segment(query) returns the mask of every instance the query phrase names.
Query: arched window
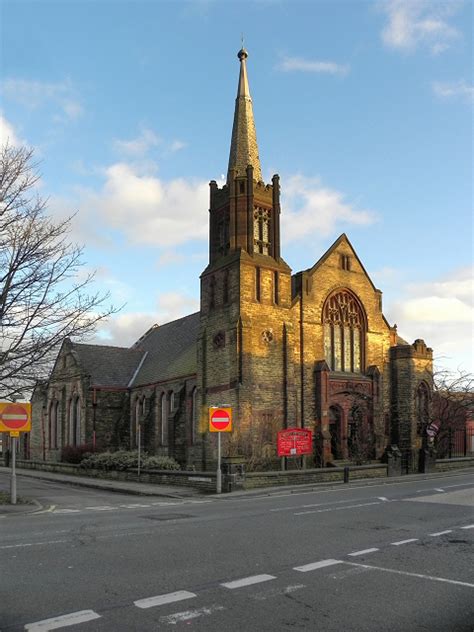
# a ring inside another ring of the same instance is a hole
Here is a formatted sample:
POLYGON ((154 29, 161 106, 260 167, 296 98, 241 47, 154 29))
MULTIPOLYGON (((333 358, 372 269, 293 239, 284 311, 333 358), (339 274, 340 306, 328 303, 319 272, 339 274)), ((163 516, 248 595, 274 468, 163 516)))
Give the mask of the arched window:
POLYGON ((349 372, 361 372, 363 368, 365 329, 365 319, 362 309, 354 295, 345 289, 334 293, 327 299, 323 309, 324 341, 324 349, 326 361, 331 370, 349 372))
POLYGON ((59 425, 59 403, 57 400, 53 400, 50 405, 49 412, 49 447, 55 449, 58 447, 59 425))
POLYGON ((254 212, 254 252, 262 254, 269 254, 270 244, 270 211, 259 207, 254 212))
POLYGON ((81 407, 80 400, 79 396, 75 396, 70 400, 69 413, 70 437, 70 441, 71 445, 75 446, 80 445, 81 441, 81 407))
POLYGON ((168 413, 167 394, 163 393, 161 397, 161 445, 168 445, 168 413))
POLYGON ((191 444, 194 444, 196 442, 197 430, 197 421, 198 417, 197 410, 197 389, 195 386, 192 391, 191 400, 191 444))
POLYGON ((425 431, 429 422, 429 412, 430 390, 428 386, 425 382, 421 382, 418 387, 416 393, 416 399, 415 404, 416 408, 417 430, 417 434, 421 436, 425 431))

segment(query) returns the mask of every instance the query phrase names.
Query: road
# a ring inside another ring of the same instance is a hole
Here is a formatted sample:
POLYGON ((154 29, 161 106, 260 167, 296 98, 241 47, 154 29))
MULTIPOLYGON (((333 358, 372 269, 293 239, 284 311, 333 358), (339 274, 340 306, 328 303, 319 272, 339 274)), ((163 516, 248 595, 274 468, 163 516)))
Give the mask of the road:
POLYGON ((53 630, 70 626, 79 632, 184 630, 276 632, 290 630, 350 632, 472 632, 474 628, 474 486, 472 474, 455 473, 431 478, 369 484, 356 483, 293 493, 284 490, 270 495, 207 497, 183 500, 131 496, 78 488, 22 477, 19 482, 22 492, 38 498, 45 508, 35 514, 7 516, 0 520, 0 629, 4 632, 53 630))

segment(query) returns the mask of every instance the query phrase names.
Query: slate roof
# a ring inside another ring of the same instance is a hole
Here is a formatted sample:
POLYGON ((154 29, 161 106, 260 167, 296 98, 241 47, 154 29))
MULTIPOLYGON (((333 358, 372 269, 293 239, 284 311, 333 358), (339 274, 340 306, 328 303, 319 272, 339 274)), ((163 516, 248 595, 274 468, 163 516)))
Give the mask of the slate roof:
POLYGON ((192 374, 197 372, 197 340, 200 322, 200 312, 179 319, 153 328, 132 347, 147 352, 145 359, 133 381, 132 387, 168 380, 173 378, 192 374))
POLYGON ((120 347, 73 343, 71 351, 76 355, 82 369, 91 376, 92 384, 97 386, 116 387, 126 387, 129 383, 135 372, 144 354, 144 349, 132 348, 132 349, 120 347))

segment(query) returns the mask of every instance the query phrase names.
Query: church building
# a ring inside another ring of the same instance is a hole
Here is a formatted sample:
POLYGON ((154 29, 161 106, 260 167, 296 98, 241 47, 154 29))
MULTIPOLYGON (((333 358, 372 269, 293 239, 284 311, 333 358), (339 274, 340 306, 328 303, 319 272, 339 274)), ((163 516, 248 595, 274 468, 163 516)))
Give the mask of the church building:
POLYGON ((343 233, 310 268, 294 274, 280 252, 280 179, 276 174, 268 184, 263 181, 247 73, 247 50, 239 50, 240 69, 226 185, 210 182, 209 227, 209 263, 201 274, 200 311, 149 330, 130 348, 76 343, 65 339, 47 383, 36 387, 33 399, 33 427, 29 458, 59 461, 63 447, 93 444, 95 449, 135 449, 138 442, 150 454, 173 456, 185 468, 210 469, 215 467, 214 436, 208 433, 208 410, 210 406, 232 406, 235 429, 223 438, 223 455, 243 457, 252 469, 280 467, 276 454, 276 433, 283 428, 300 427, 314 430, 314 454, 305 464, 324 466, 345 459, 380 459, 388 447, 397 445, 403 453, 408 469, 416 469, 422 428, 431 403, 432 351, 418 338, 412 345, 401 339, 382 313, 382 292, 375 287, 347 236, 343 233))

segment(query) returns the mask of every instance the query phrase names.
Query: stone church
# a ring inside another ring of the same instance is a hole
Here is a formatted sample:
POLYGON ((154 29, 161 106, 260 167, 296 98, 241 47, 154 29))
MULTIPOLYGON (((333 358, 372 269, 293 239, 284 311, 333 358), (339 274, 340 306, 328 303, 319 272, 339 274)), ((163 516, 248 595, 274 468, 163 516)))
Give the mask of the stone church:
POLYGON ((29 449, 31 459, 59 460, 62 447, 93 443, 96 450, 143 447, 148 453, 173 456, 183 467, 201 469, 214 468, 214 437, 207 432, 209 406, 226 405, 233 408, 234 430, 223 438, 223 455, 242 455, 251 467, 279 467, 276 452, 276 431, 288 427, 302 427, 314 430, 314 458, 307 458, 307 465, 327 465, 363 452, 364 458, 381 458, 388 446, 398 445, 412 469, 416 467, 422 424, 431 402, 432 351, 419 338, 412 345, 401 339, 382 313, 382 292, 375 287, 346 235, 342 234, 309 269, 294 273, 282 256, 280 242, 280 182, 276 174, 268 184, 263 181, 246 66, 247 52, 243 49, 238 52, 240 68, 226 184, 221 189, 215 181, 210 181, 209 230, 209 263, 201 274, 200 311, 166 324, 153 326, 130 348, 75 343, 67 339, 63 343, 47 384, 38 385, 33 397, 33 427, 29 449))

